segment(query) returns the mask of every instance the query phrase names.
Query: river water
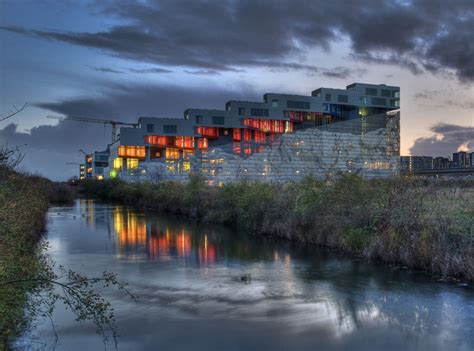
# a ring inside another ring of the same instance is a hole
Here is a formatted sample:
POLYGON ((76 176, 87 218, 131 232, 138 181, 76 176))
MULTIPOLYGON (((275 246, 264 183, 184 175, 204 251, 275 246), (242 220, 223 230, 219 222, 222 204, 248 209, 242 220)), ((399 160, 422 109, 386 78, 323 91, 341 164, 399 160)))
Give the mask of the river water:
MULTIPOLYGON (((253 238, 221 226, 206 224, 196 224, 183 218, 152 213, 145 213, 121 206, 97 203, 91 200, 79 200, 72 206, 51 208, 48 215, 49 221, 47 239, 51 247, 49 252, 54 262, 95 277, 105 270, 118 273, 121 280, 128 282, 139 300, 135 302, 115 291, 105 293, 114 306, 120 335, 118 348, 124 350, 474 350, 474 289, 440 282, 410 271, 348 259, 316 247, 301 247, 291 243, 253 238), (250 282, 241 281, 241 276, 251 274, 250 282)), ((59 339, 55 344, 55 333, 49 320, 40 321, 39 326, 28 338, 36 339, 43 349, 70 350, 99 350, 105 348, 92 323, 79 323, 59 304, 52 316, 59 339)))

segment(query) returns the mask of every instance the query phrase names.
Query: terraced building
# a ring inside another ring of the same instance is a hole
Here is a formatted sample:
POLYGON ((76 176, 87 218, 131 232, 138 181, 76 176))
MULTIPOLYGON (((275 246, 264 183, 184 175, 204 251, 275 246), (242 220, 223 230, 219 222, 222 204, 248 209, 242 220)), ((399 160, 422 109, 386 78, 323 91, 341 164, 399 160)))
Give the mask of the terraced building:
POLYGON ((172 118, 139 117, 138 128, 120 128, 120 140, 110 146, 110 153, 108 175, 132 181, 145 179, 152 180, 166 179, 185 180, 190 173, 201 174, 212 184, 218 184, 246 179, 277 182, 289 181, 311 175, 319 178, 331 176, 343 172, 356 172, 368 177, 387 177, 399 174, 400 125, 400 88, 394 86, 354 83, 343 89, 319 88, 309 96, 266 93, 262 102, 228 101, 224 110, 190 109, 186 110, 182 119, 172 118))

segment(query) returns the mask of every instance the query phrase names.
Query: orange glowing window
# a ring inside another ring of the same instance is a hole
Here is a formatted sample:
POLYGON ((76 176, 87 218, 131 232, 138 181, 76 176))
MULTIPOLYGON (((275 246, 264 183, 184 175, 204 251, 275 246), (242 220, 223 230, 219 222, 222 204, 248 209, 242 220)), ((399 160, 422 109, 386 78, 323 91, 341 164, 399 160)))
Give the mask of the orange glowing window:
POLYGON ((233 131, 233 141, 241 141, 241 129, 237 128, 234 128, 233 131))
POLYGON ((167 160, 178 160, 179 158, 179 149, 171 148, 166 148, 166 152, 165 155, 167 160))
POLYGON ((198 141, 198 149, 202 150, 203 149, 207 149, 208 147, 208 139, 206 138, 199 138, 198 141))
POLYGON ((124 146, 122 145, 118 147, 118 156, 122 157, 141 158, 145 158, 146 154, 145 147, 143 146, 124 146))
POLYGON ((195 138, 186 136, 186 137, 181 136, 177 136, 176 138, 175 136, 175 146, 179 148, 185 148, 190 149, 194 148, 194 139, 195 138))
POLYGON ((185 160, 189 160, 193 155, 194 157, 194 150, 183 150, 183 159, 185 160))
POLYGON ((150 135, 144 137, 145 139, 145 143, 155 146, 163 146, 163 147, 167 146, 169 141, 168 137, 164 136, 150 135))
POLYGON ((252 153, 252 148, 250 147, 245 147, 244 150, 244 154, 247 155, 251 155, 252 153))

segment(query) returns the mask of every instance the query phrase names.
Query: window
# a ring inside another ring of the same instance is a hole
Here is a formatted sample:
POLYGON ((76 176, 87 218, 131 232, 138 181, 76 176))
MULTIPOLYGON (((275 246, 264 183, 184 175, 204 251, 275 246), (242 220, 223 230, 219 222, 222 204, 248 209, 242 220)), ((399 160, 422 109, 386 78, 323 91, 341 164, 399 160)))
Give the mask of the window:
POLYGON ((113 161, 113 168, 116 169, 121 169, 123 165, 123 159, 121 158, 115 158, 113 161))
POLYGON ((348 101, 348 96, 346 95, 338 95, 338 102, 343 103, 347 103, 348 101))
POLYGON ((323 104, 323 110, 326 111, 330 111, 330 105, 328 104, 323 104))
POLYGON ((180 149, 172 148, 166 148, 165 154, 166 160, 178 160, 180 155, 179 150, 180 149))
POLYGON ((398 100, 390 100, 390 106, 396 107, 400 107, 400 101, 398 100))
POLYGON ((400 91, 393 91, 393 97, 396 98, 400 98, 400 91))
POLYGON ((177 132, 177 125, 163 125, 163 133, 168 134, 176 134, 177 132))
POLYGON ((122 145, 118 147, 118 156, 123 157, 141 158, 145 158, 146 155, 145 146, 126 146, 122 145))
POLYGON ((392 92, 390 90, 382 89, 381 92, 381 96, 386 97, 392 97, 392 92))
POLYGON ((381 105, 385 106, 386 104, 386 99, 380 98, 373 98, 371 99, 372 105, 381 105))
POLYGON ((201 115, 196 115, 195 118, 195 124, 202 124, 203 122, 203 116, 201 115))
POLYGON ((213 116, 212 119, 212 124, 224 125, 224 117, 222 116, 213 116))
POLYGON ((127 161, 127 169, 130 170, 138 168, 139 162, 139 160, 134 158, 128 158, 127 161))
POLYGON ((305 109, 310 109, 310 103, 306 101, 294 101, 288 100, 287 103, 287 108, 305 109))
POLYGON ((244 107, 240 107, 239 106, 238 111, 239 116, 244 116, 245 114, 245 109, 244 107))
POLYGON ((147 124, 146 127, 147 133, 153 133, 154 131, 154 125, 152 124, 147 124))
POLYGON ((331 94, 325 94, 325 101, 331 101, 331 94))
POLYGON ((251 115, 254 116, 264 117, 268 117, 269 115, 268 109, 265 109, 251 108, 251 115))
POLYGON ((366 88, 366 95, 377 96, 377 89, 375 88, 366 88))
POLYGON ((368 101, 367 97, 360 97, 360 104, 365 105, 369 104, 368 103, 368 101))
POLYGON ((278 100, 272 100, 272 107, 277 108, 279 105, 278 100))

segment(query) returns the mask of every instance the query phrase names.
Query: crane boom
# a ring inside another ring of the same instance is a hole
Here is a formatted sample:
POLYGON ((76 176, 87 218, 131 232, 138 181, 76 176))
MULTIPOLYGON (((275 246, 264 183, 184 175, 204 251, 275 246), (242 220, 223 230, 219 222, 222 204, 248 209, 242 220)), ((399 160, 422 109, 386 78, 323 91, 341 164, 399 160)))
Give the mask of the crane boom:
POLYGON ((63 121, 72 121, 83 122, 104 124, 110 124, 112 127, 112 142, 116 142, 118 138, 117 133, 117 125, 122 125, 136 127, 139 125, 135 123, 123 122, 115 120, 103 119, 87 117, 75 116, 54 116, 48 115, 47 118, 51 119, 55 119, 63 121))

